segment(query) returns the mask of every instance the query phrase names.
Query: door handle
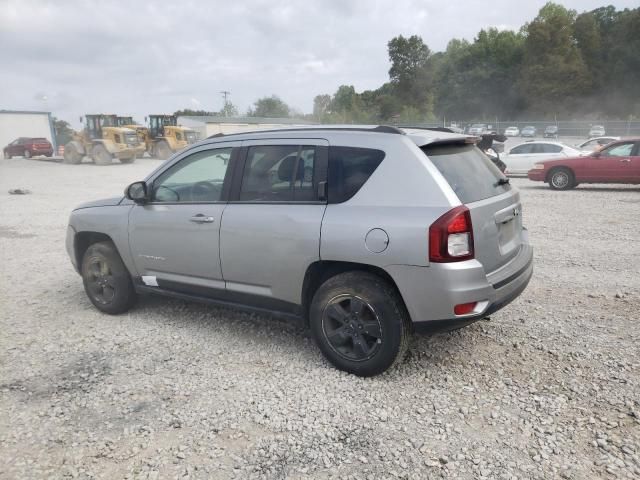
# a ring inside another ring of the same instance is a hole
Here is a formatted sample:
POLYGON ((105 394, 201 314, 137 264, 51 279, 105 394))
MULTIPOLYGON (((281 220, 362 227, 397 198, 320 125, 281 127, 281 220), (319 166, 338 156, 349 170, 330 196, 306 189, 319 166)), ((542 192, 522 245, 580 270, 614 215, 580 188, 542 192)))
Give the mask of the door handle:
POLYGON ((631 162, 631 159, 627 158, 624 158, 620 159, 620 162, 631 162))
POLYGON ((190 218, 190 221, 196 223, 212 223, 214 222, 214 218, 210 216, 206 216, 202 214, 198 214, 190 218))

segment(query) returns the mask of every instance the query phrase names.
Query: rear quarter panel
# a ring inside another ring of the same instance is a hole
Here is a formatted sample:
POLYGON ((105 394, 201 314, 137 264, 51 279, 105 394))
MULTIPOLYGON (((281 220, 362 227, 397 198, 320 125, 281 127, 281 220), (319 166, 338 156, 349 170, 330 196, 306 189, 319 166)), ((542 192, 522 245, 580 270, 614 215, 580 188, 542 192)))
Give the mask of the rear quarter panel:
POLYGON ((390 141, 383 135, 370 134, 360 145, 351 137, 348 143, 341 143, 339 138, 330 139, 330 145, 339 145, 380 149, 386 152, 385 158, 357 194, 342 204, 328 204, 322 224, 320 256, 322 260, 348 261, 384 267, 392 264, 428 266, 428 229, 433 222, 452 207, 461 203, 436 168, 410 139, 394 137, 390 141), (384 230, 390 240, 385 251, 379 253, 371 252, 364 241, 369 231, 377 228, 384 230))

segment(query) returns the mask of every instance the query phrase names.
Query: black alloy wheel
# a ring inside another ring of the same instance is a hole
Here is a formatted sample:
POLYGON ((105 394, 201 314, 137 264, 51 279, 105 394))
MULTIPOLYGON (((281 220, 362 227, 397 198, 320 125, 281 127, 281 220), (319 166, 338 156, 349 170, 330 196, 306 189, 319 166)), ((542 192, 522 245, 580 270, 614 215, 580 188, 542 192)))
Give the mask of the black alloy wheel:
POLYGON ((322 330, 330 347, 340 356, 351 361, 364 361, 374 356, 379 350, 383 340, 382 330, 380 320, 374 308, 360 297, 346 294, 337 296, 330 300, 324 310, 322 320, 322 330))

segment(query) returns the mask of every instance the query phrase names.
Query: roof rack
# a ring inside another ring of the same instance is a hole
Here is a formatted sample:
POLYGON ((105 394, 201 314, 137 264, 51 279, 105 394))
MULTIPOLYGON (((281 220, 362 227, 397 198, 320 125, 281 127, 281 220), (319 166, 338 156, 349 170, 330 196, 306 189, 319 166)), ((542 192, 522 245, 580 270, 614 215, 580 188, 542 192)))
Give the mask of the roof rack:
POLYGON ((219 133, 206 137, 209 139, 225 136, 242 135, 249 133, 266 133, 283 132, 316 131, 328 130, 335 131, 355 131, 364 132, 387 133, 405 135, 405 132, 398 128, 393 126, 384 125, 380 125, 373 128, 357 127, 341 127, 321 126, 317 126, 297 128, 270 129, 268 130, 256 130, 249 132, 239 132, 227 134, 219 133))
POLYGON ((401 128, 415 129, 420 130, 425 130, 441 132, 450 133, 458 133, 447 127, 430 127, 418 126, 406 125, 402 125, 401 128))

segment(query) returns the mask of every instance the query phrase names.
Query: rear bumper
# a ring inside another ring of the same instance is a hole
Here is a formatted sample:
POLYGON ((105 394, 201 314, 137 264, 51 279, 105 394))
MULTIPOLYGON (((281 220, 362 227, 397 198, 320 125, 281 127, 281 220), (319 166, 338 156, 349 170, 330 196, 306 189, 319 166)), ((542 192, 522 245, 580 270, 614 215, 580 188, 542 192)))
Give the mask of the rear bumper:
POLYGON ((411 317, 416 331, 435 328, 454 328, 483 318, 506 306, 524 291, 529 282, 533 272, 533 249, 526 241, 521 247, 519 253, 507 264, 500 269, 487 275, 482 266, 477 260, 448 264, 433 264, 428 267, 406 266, 390 266, 387 270, 396 283, 411 317), (478 302, 481 309, 466 315, 454 315, 454 307, 458 304, 478 302))

